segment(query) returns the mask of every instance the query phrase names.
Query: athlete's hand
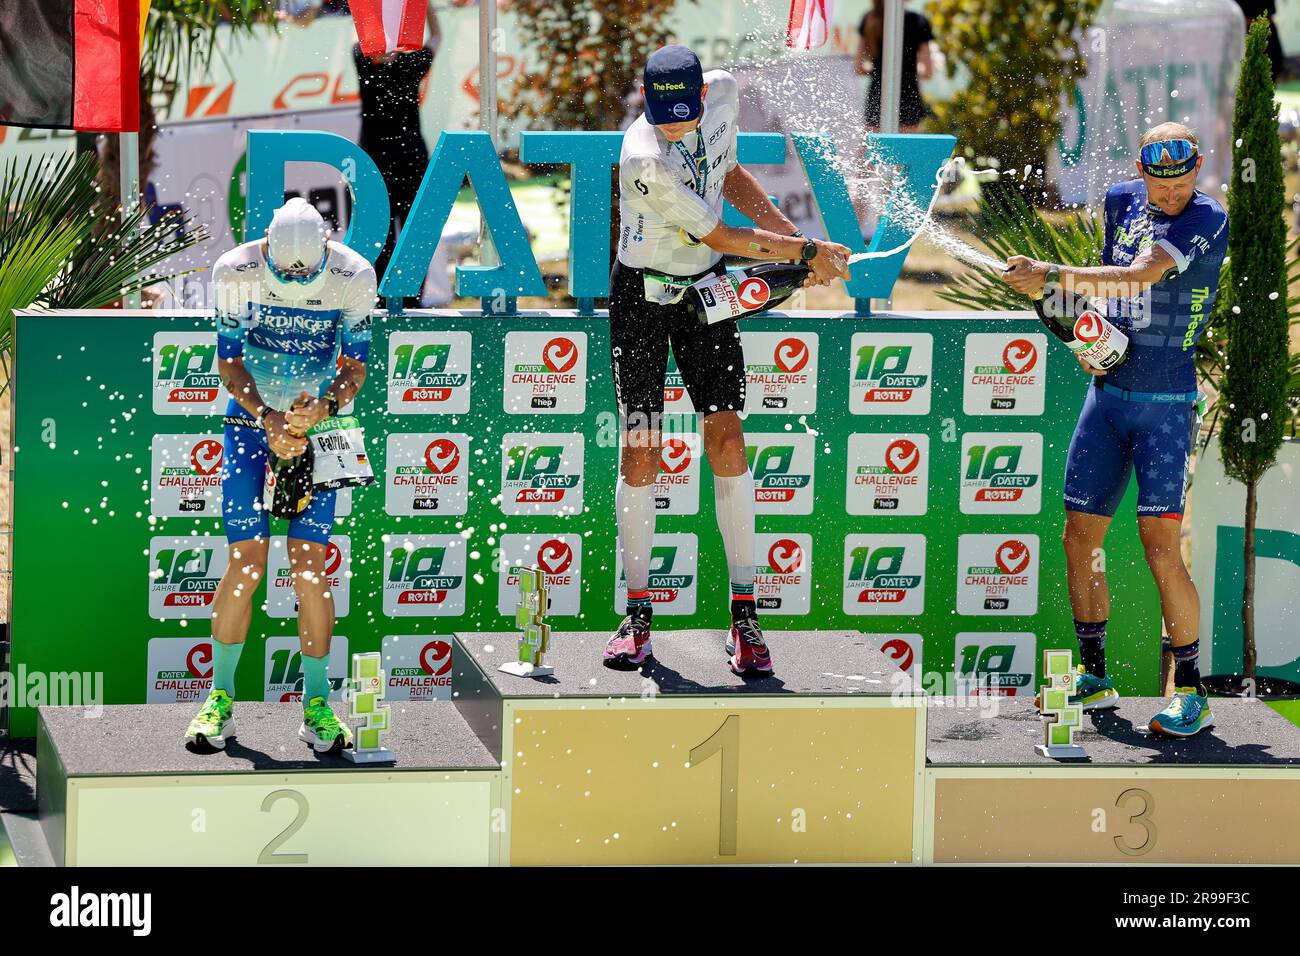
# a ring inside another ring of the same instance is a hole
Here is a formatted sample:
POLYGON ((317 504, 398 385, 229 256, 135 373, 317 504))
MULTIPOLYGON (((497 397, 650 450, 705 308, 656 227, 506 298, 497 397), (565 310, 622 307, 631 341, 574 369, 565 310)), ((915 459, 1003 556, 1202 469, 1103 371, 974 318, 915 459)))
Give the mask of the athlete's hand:
POLYGON ((294 401, 286 415, 288 426, 293 433, 304 436, 309 430, 328 416, 328 404, 313 396, 304 390, 298 399, 294 401))
POLYGON ((813 240, 817 247, 817 255, 807 263, 812 270, 802 285, 806 287, 824 285, 829 285, 833 280, 850 278, 847 260, 852 250, 842 244, 819 240, 813 240))
POLYGON ((1047 275, 1050 270, 1050 264, 1019 255, 1009 257, 1007 261, 1008 269, 1000 275, 1003 280, 1022 294, 1033 296, 1041 292, 1047 275))
POLYGON ((1100 376, 1107 374, 1107 371, 1103 369, 1097 369, 1089 364, 1080 356, 1076 356, 1077 359, 1082 367, 1089 375, 1100 376))
POLYGON ((303 454, 307 446, 306 438, 290 430, 286 413, 275 409, 264 416, 263 421, 269 449, 282 459, 295 458, 303 454))

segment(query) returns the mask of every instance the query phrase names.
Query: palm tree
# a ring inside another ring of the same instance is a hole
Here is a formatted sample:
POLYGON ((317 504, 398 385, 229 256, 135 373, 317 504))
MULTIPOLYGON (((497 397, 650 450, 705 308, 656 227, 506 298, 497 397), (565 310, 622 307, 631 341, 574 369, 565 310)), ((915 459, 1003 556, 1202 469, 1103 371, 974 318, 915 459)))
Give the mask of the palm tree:
POLYGON ((8 388, 13 335, 13 310, 34 306, 48 308, 99 308, 165 277, 149 271, 175 253, 208 238, 190 219, 172 215, 152 224, 147 221, 147 209, 136 209, 121 223, 115 215, 107 215, 96 184, 97 164, 93 154, 81 153, 25 161, 11 160, 0 171, 0 395, 8 388))

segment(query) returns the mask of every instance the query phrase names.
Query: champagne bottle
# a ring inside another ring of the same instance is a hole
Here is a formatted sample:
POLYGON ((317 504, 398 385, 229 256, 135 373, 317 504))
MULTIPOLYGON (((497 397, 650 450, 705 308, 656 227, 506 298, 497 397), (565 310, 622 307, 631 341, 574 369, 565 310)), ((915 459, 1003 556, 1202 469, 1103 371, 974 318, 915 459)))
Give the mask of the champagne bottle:
POLYGON ((805 263, 764 262, 718 276, 707 276, 690 286, 683 301, 692 307, 699 322, 706 325, 756 314, 773 308, 786 300, 801 286, 811 270, 805 263))
POLYGON ((1123 363, 1127 357, 1129 340, 1125 333, 1112 323, 1085 298, 1068 291, 1061 286, 1057 273, 1051 272, 1038 297, 1032 297, 1035 310, 1046 328, 1091 367, 1100 371, 1108 371, 1123 363))
MULTIPOLYGON (((312 445, 309 441, 303 454, 290 458, 281 458, 268 448, 267 475, 264 491, 264 503, 274 516, 290 520, 307 508, 312 499, 314 460, 312 445)), ((291 430, 290 434, 300 437, 304 437, 291 430)))

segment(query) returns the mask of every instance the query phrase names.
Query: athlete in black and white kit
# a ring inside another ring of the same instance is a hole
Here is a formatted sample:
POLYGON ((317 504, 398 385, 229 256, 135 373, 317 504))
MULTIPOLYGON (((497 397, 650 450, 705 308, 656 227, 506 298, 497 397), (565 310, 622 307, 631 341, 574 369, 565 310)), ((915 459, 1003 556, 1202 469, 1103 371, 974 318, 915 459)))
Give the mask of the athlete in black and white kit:
POLYGON ((703 276, 722 273, 724 253, 760 260, 801 260, 813 269, 806 284, 825 284, 848 275, 846 246, 805 238, 773 204, 755 178, 737 163, 738 94, 735 79, 722 69, 704 73, 697 57, 685 47, 672 45, 651 54, 642 77, 645 112, 625 134, 620 162, 620 237, 617 261, 611 274, 610 315, 613 377, 624 436, 616 504, 620 546, 628 590, 627 615, 603 653, 609 666, 637 666, 651 655, 649 573, 655 518, 653 483, 660 468, 660 434, 666 368, 670 345, 695 410, 703 416, 703 444, 713 473, 717 516, 729 566, 732 622, 726 650, 735 673, 771 673, 772 664, 756 615, 754 599, 754 492, 739 414, 745 399, 745 366, 738 326, 733 320, 701 326, 682 300, 687 286, 703 276), (760 228, 731 228, 720 221, 724 197, 760 228))

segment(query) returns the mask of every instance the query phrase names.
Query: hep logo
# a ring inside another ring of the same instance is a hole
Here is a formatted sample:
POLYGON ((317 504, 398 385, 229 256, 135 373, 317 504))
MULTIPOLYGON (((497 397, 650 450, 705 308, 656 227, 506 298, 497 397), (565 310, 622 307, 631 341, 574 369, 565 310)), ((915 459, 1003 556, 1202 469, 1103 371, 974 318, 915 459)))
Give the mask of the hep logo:
POLYGON ((342 562, 342 552, 338 545, 334 542, 330 541, 327 546, 324 564, 324 572, 327 577, 333 577, 338 571, 342 562))
POLYGON ((1091 344, 1097 341, 1102 333, 1102 320, 1098 313, 1088 310, 1081 315, 1075 324, 1073 332, 1074 336, 1077 340, 1091 344))
POLYGON ((441 438, 432 442, 426 447, 424 455, 427 469, 434 474, 445 474, 454 470, 460 461, 460 451, 454 442, 445 438, 441 438))
POLYGON ((573 562, 573 552, 571 547, 561 540, 553 539, 544 543, 539 549, 536 556, 536 560, 546 574, 553 575, 558 575, 566 571, 573 562))
POLYGON ((766 282, 760 278, 750 277, 743 281, 737 288, 736 295, 742 307, 746 309, 756 309, 761 307, 770 299, 770 289, 766 282))
POLYGON ((672 474, 678 474, 685 470, 689 465, 692 459, 690 446, 685 440, 678 438, 673 438, 663 442, 661 449, 660 471, 672 474))
POLYGON ((776 573, 785 574, 800 572, 804 569, 804 556, 801 546, 795 541, 788 539, 779 539, 772 544, 768 554, 768 564, 776 573))
POLYGON ((213 670, 212 663, 213 655, 211 642, 203 642, 192 647, 187 655, 186 664, 187 669, 194 678, 208 678, 212 676, 213 670))
POLYGON ((544 364, 553 372, 560 373, 568 371, 576 364, 578 356, 578 349, 575 343, 567 338, 558 337, 551 340, 544 346, 542 356, 544 364))
POLYGON ((452 648, 450 642, 439 640, 434 640, 425 645, 420 652, 419 659, 421 668, 428 676, 442 676, 450 671, 452 664, 452 648))
POLYGON ((1013 539, 1002 543, 998 548, 995 555, 995 561, 997 565, 1004 573, 1014 575, 1024 571, 1030 560, 1030 554, 1029 547, 1023 542, 1013 539))
POLYGON ((898 663, 901 670, 907 671, 911 668, 914 658, 914 652, 910 644, 902 638, 893 638, 882 644, 881 649, 886 655, 898 663))
POLYGON ((191 463, 196 473, 203 475, 212 475, 220 468, 223 458, 223 446, 221 442, 211 439, 205 439, 194 446, 191 452, 191 463))
POLYGON ((782 341, 775 347, 774 356, 775 363, 783 372, 792 373, 801 371, 807 364, 810 356, 810 352, 806 342, 797 338, 790 338, 782 341))
POLYGON ((1025 339, 1016 339, 1009 342, 1003 350, 1003 359, 1004 367, 1009 371, 1015 374, 1020 374, 1028 372, 1035 366, 1037 359, 1037 351, 1033 343, 1025 339))
POLYGON ((890 471, 896 474, 903 475, 908 474, 915 470, 920 461, 920 449, 913 441, 901 438, 892 442, 887 448, 885 454, 885 462, 890 471))

